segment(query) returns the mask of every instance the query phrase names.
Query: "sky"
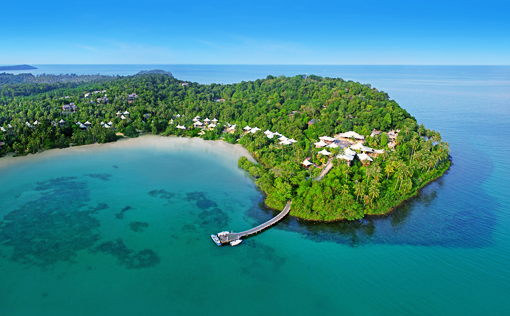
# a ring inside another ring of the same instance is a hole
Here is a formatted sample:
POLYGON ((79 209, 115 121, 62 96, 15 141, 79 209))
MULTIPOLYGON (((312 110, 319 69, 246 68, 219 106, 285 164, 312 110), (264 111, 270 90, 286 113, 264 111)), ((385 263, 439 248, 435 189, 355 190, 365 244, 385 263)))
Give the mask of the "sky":
POLYGON ((158 1, 154 0, 113 2, 104 0, 76 1, 23 1, 5 0, 0 8, 0 65, 27 64, 260 64, 351 65, 510 65, 510 1, 435 1, 375 1, 371 0, 355 1, 306 1, 302 0, 284 1, 200 1, 158 1))

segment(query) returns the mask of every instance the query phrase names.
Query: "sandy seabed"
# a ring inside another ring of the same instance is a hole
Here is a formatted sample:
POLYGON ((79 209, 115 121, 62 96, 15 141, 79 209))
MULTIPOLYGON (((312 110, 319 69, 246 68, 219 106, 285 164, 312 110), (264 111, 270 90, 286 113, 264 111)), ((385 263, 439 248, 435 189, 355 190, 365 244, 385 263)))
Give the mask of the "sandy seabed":
POLYGON ((245 156, 252 162, 256 162, 249 152, 245 148, 238 144, 234 145, 223 141, 204 140, 200 138, 191 138, 171 136, 167 137, 163 136, 149 134, 134 138, 124 138, 114 142, 102 144, 92 144, 80 146, 76 146, 60 149, 53 149, 44 151, 39 153, 16 157, 11 153, 0 159, 0 170, 4 168, 8 168, 17 164, 34 162, 36 161, 49 160, 59 156, 67 156, 71 159, 75 155, 92 154, 107 151, 129 148, 145 148, 153 150, 180 150, 184 149, 193 150, 199 152, 204 151, 209 153, 213 152, 226 158, 245 156))

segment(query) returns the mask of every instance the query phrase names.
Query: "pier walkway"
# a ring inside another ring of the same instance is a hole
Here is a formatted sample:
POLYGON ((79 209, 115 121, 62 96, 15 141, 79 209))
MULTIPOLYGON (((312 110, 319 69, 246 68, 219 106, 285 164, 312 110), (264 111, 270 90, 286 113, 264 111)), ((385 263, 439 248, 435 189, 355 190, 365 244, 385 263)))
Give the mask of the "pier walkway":
POLYGON ((249 230, 237 233, 231 233, 221 236, 219 236, 221 243, 228 243, 235 240, 239 239, 242 237, 248 236, 259 232, 271 226, 279 221, 289 213, 292 202, 289 200, 283 210, 279 214, 268 221, 264 223, 249 230))
POLYGON ((328 163, 322 171, 317 179, 315 180, 320 181, 321 181, 326 174, 331 170, 333 166, 333 162, 331 158, 328 162, 328 163))

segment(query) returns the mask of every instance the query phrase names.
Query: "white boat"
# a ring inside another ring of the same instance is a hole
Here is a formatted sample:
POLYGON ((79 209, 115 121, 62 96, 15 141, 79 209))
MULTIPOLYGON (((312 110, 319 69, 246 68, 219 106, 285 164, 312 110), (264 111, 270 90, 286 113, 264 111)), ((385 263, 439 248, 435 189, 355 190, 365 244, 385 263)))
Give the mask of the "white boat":
POLYGON ((231 242, 230 243, 231 246, 235 246, 240 244, 242 241, 241 239, 236 239, 238 240, 235 240, 231 242))
POLYGON ((212 234, 211 237, 214 242, 219 246, 221 246, 221 243, 219 239, 216 235, 212 234))

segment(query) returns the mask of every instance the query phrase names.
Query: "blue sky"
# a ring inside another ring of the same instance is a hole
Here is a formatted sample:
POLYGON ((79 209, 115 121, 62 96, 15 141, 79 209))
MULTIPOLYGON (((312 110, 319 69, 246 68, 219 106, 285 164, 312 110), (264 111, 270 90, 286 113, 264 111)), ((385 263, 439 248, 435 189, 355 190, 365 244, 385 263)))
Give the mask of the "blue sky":
POLYGON ((300 1, 156 1, 152 0, 115 2, 103 1, 6 1, 0 7, 0 65, 25 63, 32 64, 298 64, 383 65, 510 65, 510 1, 371 1, 300 1))

